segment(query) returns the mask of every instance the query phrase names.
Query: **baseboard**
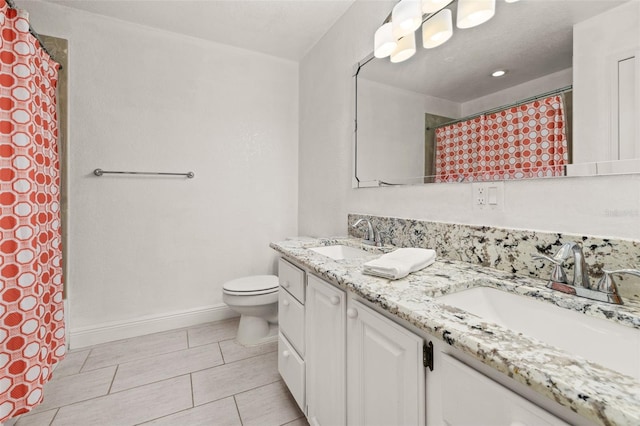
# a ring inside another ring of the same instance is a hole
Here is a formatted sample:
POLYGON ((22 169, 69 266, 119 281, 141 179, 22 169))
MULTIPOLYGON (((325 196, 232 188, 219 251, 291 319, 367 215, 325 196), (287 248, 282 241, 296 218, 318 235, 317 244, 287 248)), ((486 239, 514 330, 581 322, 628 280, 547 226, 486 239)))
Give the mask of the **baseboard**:
POLYGON ((105 323, 92 326, 76 328, 69 331, 69 346, 71 350, 94 345, 153 333, 166 331, 234 317, 238 315, 225 304, 218 305, 143 317, 130 320, 105 323))

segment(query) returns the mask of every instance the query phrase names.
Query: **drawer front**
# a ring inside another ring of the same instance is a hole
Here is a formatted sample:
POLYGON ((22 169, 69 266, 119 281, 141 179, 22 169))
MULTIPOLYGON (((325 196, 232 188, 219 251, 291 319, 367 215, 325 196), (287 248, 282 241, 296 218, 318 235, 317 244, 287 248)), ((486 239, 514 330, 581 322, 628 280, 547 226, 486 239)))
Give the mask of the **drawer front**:
POLYGON ((300 355, 304 357, 304 342, 305 320, 305 313, 304 306, 290 294, 286 291, 280 288, 279 292, 278 315, 279 329, 287 338, 300 355))
POLYGON ((278 342, 278 370, 289 390, 303 412, 305 412, 305 366, 304 361, 300 358, 296 352, 291 346, 285 337, 280 332, 278 342))
POLYGON ((304 271, 281 258, 279 261, 279 280, 280 286, 284 288, 296 298, 300 303, 304 304, 305 296, 305 292, 304 271))

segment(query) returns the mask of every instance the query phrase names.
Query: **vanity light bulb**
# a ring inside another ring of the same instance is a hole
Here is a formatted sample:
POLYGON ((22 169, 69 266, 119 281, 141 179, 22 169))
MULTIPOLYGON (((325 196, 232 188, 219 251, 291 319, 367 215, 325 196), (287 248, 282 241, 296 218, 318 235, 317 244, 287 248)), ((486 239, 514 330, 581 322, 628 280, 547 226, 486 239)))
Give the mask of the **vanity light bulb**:
POLYGON ((457 27, 463 29, 474 27, 487 21, 493 17, 495 13, 495 0, 458 0, 457 23, 457 27))
POLYGON ((392 22, 393 34, 396 39, 399 39, 414 32, 419 28, 422 23, 422 12, 420 0, 402 0, 392 8, 392 22))
POLYGON ((437 12, 452 2, 454 0, 422 0, 422 13, 429 14, 437 12))
POLYGON ((452 13, 450 9, 444 9, 431 17, 429 20, 424 23, 422 27, 423 45, 424 48, 434 48, 441 45, 447 41, 453 34, 452 13))
POLYGON ((393 53, 391 53, 390 61, 393 63, 397 63, 402 62, 410 58, 416 53, 416 49, 415 34, 412 33, 404 37, 398 41, 398 45, 393 53))
POLYGON ((392 26, 391 22, 383 24, 375 33, 374 38, 374 56, 377 58, 384 58, 388 56, 395 50, 397 46, 397 41, 393 35, 392 26))

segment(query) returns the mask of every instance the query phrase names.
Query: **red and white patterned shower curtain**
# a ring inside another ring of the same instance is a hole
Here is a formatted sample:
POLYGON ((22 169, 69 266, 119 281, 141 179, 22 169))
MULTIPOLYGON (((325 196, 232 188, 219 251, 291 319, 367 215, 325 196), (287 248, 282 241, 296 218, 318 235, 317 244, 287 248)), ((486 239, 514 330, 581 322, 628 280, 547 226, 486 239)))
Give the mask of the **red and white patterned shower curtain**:
POLYGON ((57 65, 29 32, 27 13, 9 8, 5 0, 0 0, 0 175, 0 229, 2 237, 0 244, 0 422, 28 411, 41 401, 43 385, 50 379, 53 365, 62 359, 65 353, 65 340, 62 285, 60 219, 60 181, 57 145, 58 135, 56 107, 57 65))
POLYGON ((541 177, 562 176, 568 160, 568 156, 563 105, 560 95, 546 98, 441 128, 436 130, 436 182, 481 181, 541 177))

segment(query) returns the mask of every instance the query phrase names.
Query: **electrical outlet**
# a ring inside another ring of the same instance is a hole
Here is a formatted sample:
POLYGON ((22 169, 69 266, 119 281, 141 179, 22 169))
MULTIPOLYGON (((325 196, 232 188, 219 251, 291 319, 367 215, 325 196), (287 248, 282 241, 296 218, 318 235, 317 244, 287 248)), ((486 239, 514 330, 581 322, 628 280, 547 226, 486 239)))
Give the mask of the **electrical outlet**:
POLYGON ((478 206, 482 206, 487 204, 487 191, 486 184, 482 183, 472 183, 473 193, 473 201, 474 205, 478 206))
POLYGON ((502 211, 504 208, 504 182, 478 182, 476 183, 472 183, 473 199, 473 210, 485 210, 502 211))

